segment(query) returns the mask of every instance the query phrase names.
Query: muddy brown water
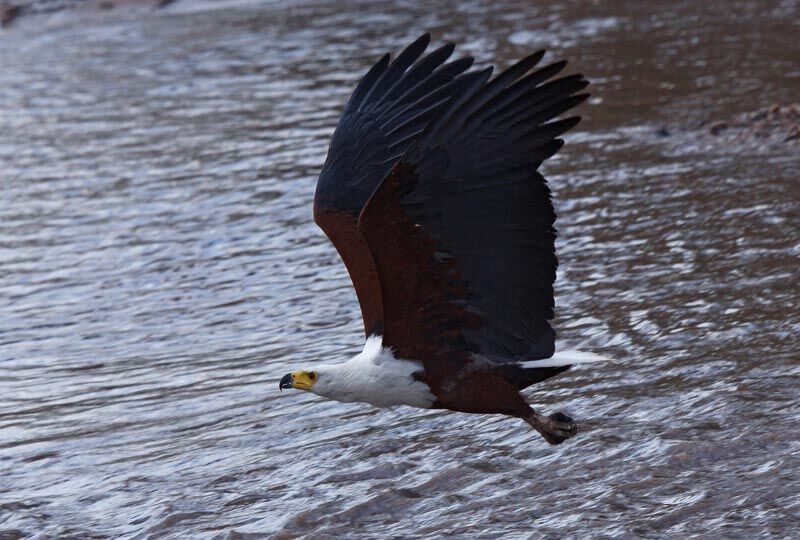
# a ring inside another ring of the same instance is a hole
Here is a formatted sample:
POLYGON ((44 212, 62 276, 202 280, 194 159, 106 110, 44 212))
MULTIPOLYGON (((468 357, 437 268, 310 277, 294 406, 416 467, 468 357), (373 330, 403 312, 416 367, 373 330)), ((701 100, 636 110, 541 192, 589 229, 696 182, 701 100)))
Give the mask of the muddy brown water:
POLYGON ((443 2, 438 4, 300 1, 295 4, 186 1, 155 12, 85 11, 23 17, 0 32, 0 533, 3 538, 520 538, 795 538, 800 527, 800 363, 799 359, 800 144, 747 136, 714 137, 698 126, 800 98, 799 4, 795 1, 689 2, 443 2), (361 73, 385 50, 396 50, 425 30, 462 44, 460 51, 504 66, 535 48, 546 47, 592 79, 593 96, 563 152, 544 168, 555 193, 560 229, 556 327, 562 344, 613 355, 618 363, 575 369, 527 392, 530 401, 547 412, 562 408, 581 421, 582 434, 560 447, 549 447, 521 423, 501 418, 329 402, 300 392, 278 392, 277 380, 293 366, 344 359, 361 349, 359 312, 345 270, 311 217, 313 186, 340 108, 361 73))

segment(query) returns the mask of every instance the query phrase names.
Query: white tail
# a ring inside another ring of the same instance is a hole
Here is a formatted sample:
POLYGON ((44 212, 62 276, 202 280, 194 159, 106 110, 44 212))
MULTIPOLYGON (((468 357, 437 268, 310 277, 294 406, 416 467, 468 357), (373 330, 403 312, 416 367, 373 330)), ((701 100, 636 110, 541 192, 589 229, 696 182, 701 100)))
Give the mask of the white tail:
POLYGON ((604 356, 589 352, 574 350, 567 350, 556 352, 551 358, 521 362, 519 365, 525 368, 539 368, 552 367, 608 361, 613 361, 613 359, 604 356))

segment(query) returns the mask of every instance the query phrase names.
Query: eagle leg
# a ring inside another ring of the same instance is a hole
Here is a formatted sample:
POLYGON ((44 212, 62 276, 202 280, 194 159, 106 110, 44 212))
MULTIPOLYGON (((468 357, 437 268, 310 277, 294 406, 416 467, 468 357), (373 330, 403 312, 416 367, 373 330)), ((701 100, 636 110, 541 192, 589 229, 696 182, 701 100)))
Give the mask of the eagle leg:
POLYGON ((578 431, 578 427, 571 417, 561 412, 556 412, 549 416, 545 416, 537 412, 533 411, 529 416, 521 418, 543 436, 546 441, 551 444, 556 445, 575 435, 578 431))

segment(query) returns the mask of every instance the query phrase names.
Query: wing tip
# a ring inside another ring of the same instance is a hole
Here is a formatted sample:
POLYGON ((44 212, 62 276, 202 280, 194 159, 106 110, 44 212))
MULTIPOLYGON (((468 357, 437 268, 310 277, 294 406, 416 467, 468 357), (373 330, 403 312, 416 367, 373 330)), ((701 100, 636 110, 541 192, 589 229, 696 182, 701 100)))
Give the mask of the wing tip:
POLYGON ((419 53, 423 52, 429 46, 431 39, 431 35, 429 32, 425 32, 418 37, 405 48, 401 54, 405 53, 407 51, 411 51, 419 49, 419 53))

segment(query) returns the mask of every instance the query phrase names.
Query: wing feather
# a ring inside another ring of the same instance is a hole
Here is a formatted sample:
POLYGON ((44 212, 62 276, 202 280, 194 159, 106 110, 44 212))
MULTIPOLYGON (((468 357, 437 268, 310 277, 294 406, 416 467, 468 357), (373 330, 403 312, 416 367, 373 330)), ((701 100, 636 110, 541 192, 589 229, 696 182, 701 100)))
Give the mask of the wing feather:
MULTIPOLYGON (((384 344, 393 348, 398 356, 423 361, 426 373, 445 373, 436 363, 457 361, 466 362, 478 355, 498 364, 511 364, 553 356, 555 336, 549 321, 553 316, 553 285, 558 262, 555 253, 555 215, 547 182, 537 171, 538 166, 564 144, 558 137, 577 124, 579 117, 555 119, 588 97, 579 93, 588 84, 580 74, 549 80, 564 69, 566 62, 556 62, 525 75, 542 59, 543 52, 536 52, 489 81, 490 69, 462 75, 462 84, 428 122, 424 130, 373 193, 359 216, 359 228, 372 253, 382 295, 384 344)), ((544 371, 517 369, 509 374, 521 387, 565 369, 561 366, 544 371)))
POLYGON ((423 56, 431 37, 425 34, 412 43, 392 61, 387 53, 370 69, 357 86, 345 107, 331 141, 327 157, 318 181, 314 202, 314 218, 335 246, 348 270, 360 303, 366 336, 381 332, 383 313, 379 280, 371 252, 357 226, 358 217, 369 196, 416 139, 441 106, 464 84, 458 78, 473 64, 471 58, 446 63, 455 46, 450 43, 423 56))

